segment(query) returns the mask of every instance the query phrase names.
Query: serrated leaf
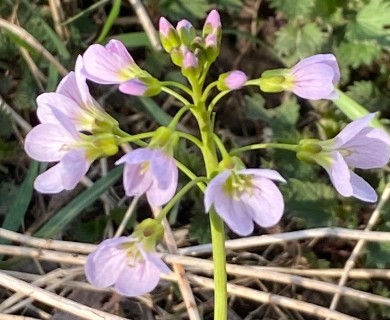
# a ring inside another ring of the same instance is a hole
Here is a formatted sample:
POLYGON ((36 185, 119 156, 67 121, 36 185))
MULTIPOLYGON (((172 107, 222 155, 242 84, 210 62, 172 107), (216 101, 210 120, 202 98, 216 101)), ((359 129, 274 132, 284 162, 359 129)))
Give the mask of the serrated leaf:
POLYGON ((380 243, 368 243, 366 249, 366 265, 369 267, 383 268, 387 268, 390 264, 390 243, 387 243, 384 242, 380 243))
POLYGON ((316 53, 320 50, 326 39, 326 34, 314 23, 307 23, 302 26, 290 23, 278 30, 275 48, 279 55, 288 57, 289 62, 295 62, 300 59, 307 57, 316 53))
POLYGON ((340 63, 349 65, 353 68, 357 68, 363 64, 370 65, 373 61, 381 56, 381 47, 375 42, 371 41, 367 41, 363 42, 354 41, 352 42, 343 42, 340 44, 338 56, 340 60, 340 63))
POLYGON ((265 109, 263 101, 265 100, 259 95, 254 95, 253 97, 247 96, 245 97, 247 104, 247 118, 250 114, 250 118, 255 120, 258 119, 267 122, 272 130, 275 139, 283 139, 287 137, 293 138, 295 135, 295 126, 297 121, 299 117, 299 106, 296 101, 296 99, 291 99, 286 101, 281 105, 275 108, 269 109, 265 109))
POLYGON ((287 185, 280 187, 282 188, 285 200, 288 214, 292 216, 303 220, 306 226, 309 227, 332 226, 334 221, 333 220, 334 212, 337 205, 337 198, 334 188, 324 183, 318 182, 303 181, 295 179, 289 179, 287 185))
POLYGON ((352 85, 348 87, 346 94, 358 103, 366 107, 368 111, 373 112, 384 110, 386 110, 390 104, 390 98, 383 95, 381 93, 377 86, 371 81, 355 81, 352 85))
POLYGON ((311 11, 314 6, 314 1, 312 0, 301 0, 297 1, 285 0, 270 0, 270 7, 275 8, 283 12, 288 18, 293 19, 302 16, 304 17, 309 15, 311 11))
POLYGON ((357 14, 354 21, 348 24, 346 35, 349 40, 368 40, 375 39, 379 41, 382 45, 386 46, 390 45, 390 33, 388 29, 390 12, 390 4, 388 1, 378 0, 372 0, 362 7, 357 14))

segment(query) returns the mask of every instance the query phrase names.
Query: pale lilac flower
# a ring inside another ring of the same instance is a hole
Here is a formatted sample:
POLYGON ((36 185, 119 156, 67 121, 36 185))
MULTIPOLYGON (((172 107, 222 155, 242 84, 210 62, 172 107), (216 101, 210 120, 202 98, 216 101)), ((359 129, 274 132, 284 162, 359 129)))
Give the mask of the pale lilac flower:
POLYGON ((390 156, 390 137, 384 129, 371 127, 369 125, 376 114, 372 113, 350 123, 333 139, 315 143, 321 147, 321 151, 317 153, 304 152, 303 155, 313 160, 324 168, 328 173, 332 183, 338 192, 343 196, 348 197, 352 196, 367 202, 375 202, 377 199, 377 195, 374 189, 363 179, 352 171, 351 168, 371 169, 384 167, 388 163, 390 156))
POLYGON ((260 226, 265 227, 269 227, 278 223, 282 216, 284 209, 284 201, 281 193, 275 184, 270 180, 275 180, 285 182, 282 176, 276 171, 267 169, 245 169, 237 171, 227 170, 222 172, 212 179, 206 188, 204 202, 207 213, 213 205, 217 213, 225 222, 232 231, 242 236, 248 235, 253 232, 254 226, 254 222, 260 226))
POLYGON ((161 149, 139 148, 128 153, 118 160, 116 164, 120 164, 125 163, 123 178, 123 183, 127 196, 139 196, 146 193, 147 199, 151 206, 156 207, 166 204, 173 196, 177 188, 178 180, 178 170, 174 159, 166 154, 161 149))
POLYGON ((58 119, 58 124, 48 123, 40 124, 32 129, 26 136, 24 148, 27 154, 32 158, 39 161, 48 162, 60 162, 38 176, 34 183, 34 188, 41 193, 57 193, 66 190, 74 189, 83 176, 85 175, 94 159, 91 153, 90 156, 82 138, 82 134, 78 132, 70 120, 58 110, 53 108, 52 114, 58 119))
POLYGON ((247 75, 243 72, 238 70, 234 70, 220 75, 218 81, 218 86, 217 86, 219 90, 236 90, 242 88, 244 84, 245 84, 247 80, 247 75))
POLYGON ((97 83, 106 84, 120 84, 136 77, 144 72, 135 62, 127 50, 123 43, 117 40, 110 40, 105 47, 99 44, 93 44, 86 50, 83 56, 84 64, 83 72, 87 78, 97 83))
POLYGON ((83 66, 83 58, 79 56, 76 63, 75 72, 71 72, 66 76, 62 80, 58 86, 56 92, 44 93, 37 97, 37 105, 38 103, 37 114, 41 123, 47 123, 60 124, 59 120, 52 112, 53 109, 60 110, 73 124, 79 131, 91 131, 96 126, 96 122, 101 123, 108 123, 112 126, 118 125, 117 121, 107 114, 97 103, 91 96, 87 85, 85 76, 80 73, 83 66))
POLYGON ((141 244, 135 239, 131 237, 119 237, 105 240, 88 256, 85 266, 85 274, 88 281, 94 286, 101 288, 113 286, 118 293, 125 296, 132 297, 138 296, 152 291, 157 285, 160 279, 160 273, 170 273, 170 269, 167 266, 155 252, 146 251, 141 244))
POLYGON ((297 63, 290 71, 288 77, 288 82, 291 82, 290 90, 302 98, 315 100, 320 99, 336 99, 338 95, 333 86, 340 80, 340 74, 337 60, 333 54, 319 54, 304 59, 297 63))

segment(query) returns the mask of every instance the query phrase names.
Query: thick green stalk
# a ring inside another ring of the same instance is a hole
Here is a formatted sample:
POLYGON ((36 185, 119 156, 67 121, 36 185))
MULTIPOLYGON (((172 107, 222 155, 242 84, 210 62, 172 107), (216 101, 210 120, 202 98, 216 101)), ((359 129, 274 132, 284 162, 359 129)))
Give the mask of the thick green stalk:
MULTIPOLYGON (((214 271, 214 320, 227 320, 227 286, 226 265, 225 242, 225 238, 224 225, 222 220, 213 209, 209 213, 213 253, 214 271)), ((194 100, 195 108, 191 109, 198 123, 200 131, 202 143, 202 152, 206 168, 207 177, 211 178, 213 173, 217 171, 218 165, 218 160, 217 156, 213 130, 210 115, 207 111, 204 103, 201 99, 202 94, 199 86, 194 85, 194 100)))

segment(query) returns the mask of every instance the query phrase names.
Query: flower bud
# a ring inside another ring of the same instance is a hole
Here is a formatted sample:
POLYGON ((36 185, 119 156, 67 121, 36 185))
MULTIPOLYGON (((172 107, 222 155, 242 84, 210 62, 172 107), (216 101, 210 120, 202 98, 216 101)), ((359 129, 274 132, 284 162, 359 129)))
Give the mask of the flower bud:
POLYGON ((177 32, 173 26, 166 18, 162 17, 161 17, 159 21, 159 33, 161 42, 163 47, 166 52, 170 53, 172 49, 177 47, 180 45, 180 41, 179 36, 177 32))
POLYGON ((182 67, 182 72, 184 76, 189 77, 193 77, 197 76, 197 74, 199 63, 198 59, 195 54, 188 50, 184 53, 184 57, 182 67))
POLYGON ((245 73, 241 71, 237 70, 233 71, 231 71, 220 75, 218 79, 218 83, 217 86, 218 90, 222 91, 227 90, 235 90, 239 89, 246 83, 247 79, 247 77, 245 73))
POLYGON ((192 43, 196 36, 196 31, 195 29, 189 21, 185 20, 182 20, 178 22, 176 29, 179 36, 182 44, 188 47, 190 47, 192 43))

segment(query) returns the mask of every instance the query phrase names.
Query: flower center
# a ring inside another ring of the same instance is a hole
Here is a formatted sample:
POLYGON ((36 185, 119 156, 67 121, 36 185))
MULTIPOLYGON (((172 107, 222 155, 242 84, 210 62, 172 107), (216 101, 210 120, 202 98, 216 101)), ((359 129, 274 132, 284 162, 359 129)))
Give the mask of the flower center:
POLYGON ((253 176, 251 175, 242 175, 234 173, 225 181, 225 182, 223 186, 223 190, 231 197, 235 200, 239 200, 241 196, 243 193, 247 193, 251 194, 253 189, 253 185, 252 180, 253 176))

